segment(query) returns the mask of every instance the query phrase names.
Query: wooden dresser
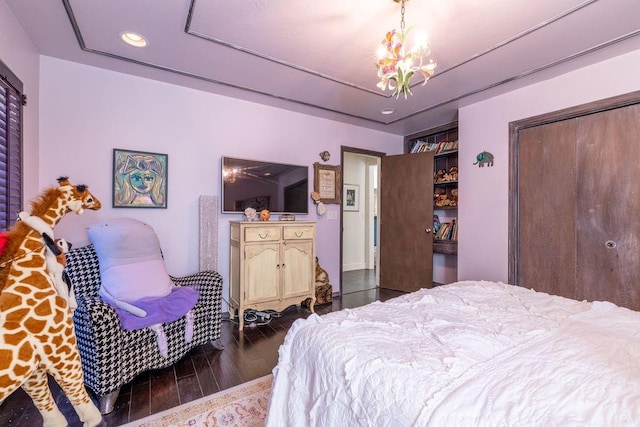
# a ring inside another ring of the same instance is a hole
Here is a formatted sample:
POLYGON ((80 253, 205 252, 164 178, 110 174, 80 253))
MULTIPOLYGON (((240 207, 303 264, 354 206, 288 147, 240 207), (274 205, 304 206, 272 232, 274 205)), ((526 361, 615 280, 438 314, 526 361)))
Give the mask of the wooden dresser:
POLYGON ((292 305, 299 304, 307 298, 312 298, 310 309, 314 312, 315 296, 315 250, 316 222, 299 221, 239 222, 235 221, 230 223, 230 305, 239 320, 239 330, 243 329, 244 311, 248 309, 281 311, 292 305))

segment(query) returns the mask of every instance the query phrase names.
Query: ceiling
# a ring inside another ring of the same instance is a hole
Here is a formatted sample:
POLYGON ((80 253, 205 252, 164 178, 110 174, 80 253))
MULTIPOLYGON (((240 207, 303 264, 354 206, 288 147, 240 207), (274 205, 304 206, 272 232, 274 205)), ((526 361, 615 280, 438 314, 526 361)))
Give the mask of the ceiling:
POLYGON ((392 0, 98 0, 5 0, 41 53, 45 55, 353 124, 400 135, 407 135, 456 120, 458 107, 567 72, 590 63, 640 49, 640 0, 411 0, 406 3, 405 25, 428 32, 433 59, 437 64, 436 73, 424 87, 417 77, 412 88, 413 96, 396 98, 377 88, 376 51, 386 32, 400 27, 400 5, 392 0), (134 48, 123 43, 118 36, 124 31, 136 31, 150 40, 147 48, 134 48), (392 115, 380 114, 385 107, 395 109, 392 115))

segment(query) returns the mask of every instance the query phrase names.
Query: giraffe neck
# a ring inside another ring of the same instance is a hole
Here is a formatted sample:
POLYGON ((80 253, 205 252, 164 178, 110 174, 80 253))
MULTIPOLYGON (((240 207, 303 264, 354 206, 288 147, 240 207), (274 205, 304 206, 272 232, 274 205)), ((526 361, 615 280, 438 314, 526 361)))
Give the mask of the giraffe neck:
POLYGON ((70 204, 71 200, 72 186, 62 186, 57 189, 57 191, 51 195, 55 197, 48 198, 44 203, 36 208, 35 206, 32 214, 39 217, 49 226, 53 228, 57 225, 67 212, 71 210, 70 204))
MULTIPOLYGON (((21 283, 29 274, 33 275, 42 276, 45 280, 32 282, 35 287, 40 289, 52 286, 52 282, 49 279, 46 268, 46 246, 40 233, 29 227, 26 224, 22 226, 28 228, 14 257, 11 267, 11 272, 9 275, 7 285, 14 283, 21 283)), ((70 209, 69 205, 71 198, 71 187, 70 188, 60 187, 58 192, 52 193, 38 205, 34 205, 32 214, 41 218, 47 225, 53 229, 70 209)))

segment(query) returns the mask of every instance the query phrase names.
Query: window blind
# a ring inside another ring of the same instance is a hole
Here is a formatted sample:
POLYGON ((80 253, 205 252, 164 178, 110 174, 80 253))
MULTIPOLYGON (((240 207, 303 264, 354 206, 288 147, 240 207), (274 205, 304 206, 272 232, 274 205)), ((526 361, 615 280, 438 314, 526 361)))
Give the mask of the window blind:
POLYGON ((0 60, 0 229, 7 229, 12 225, 17 217, 18 212, 22 210, 22 108, 23 104, 22 83, 0 60))

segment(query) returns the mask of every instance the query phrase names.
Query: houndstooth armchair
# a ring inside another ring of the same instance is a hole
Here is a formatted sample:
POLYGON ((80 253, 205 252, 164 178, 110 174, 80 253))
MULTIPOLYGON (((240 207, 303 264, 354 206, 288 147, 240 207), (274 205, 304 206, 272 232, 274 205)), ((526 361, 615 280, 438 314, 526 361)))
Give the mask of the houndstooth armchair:
POLYGON ((101 278, 98 256, 92 244, 84 247, 71 250, 67 255, 67 265, 66 270, 74 291, 78 306, 74 314, 74 322, 78 345, 81 356, 85 384, 98 396, 100 409, 103 414, 111 412, 122 386, 144 371, 167 367, 179 360, 191 349, 211 341, 218 350, 223 349, 219 339, 221 332, 221 319, 222 277, 215 271, 204 271, 183 278, 169 277, 178 286, 197 286, 199 291, 199 299, 192 311, 194 316, 192 342, 185 342, 185 317, 162 325, 167 338, 168 356, 164 358, 160 353, 154 331, 150 328, 129 331, 122 329, 116 311, 99 296, 98 291, 101 285, 101 278))

